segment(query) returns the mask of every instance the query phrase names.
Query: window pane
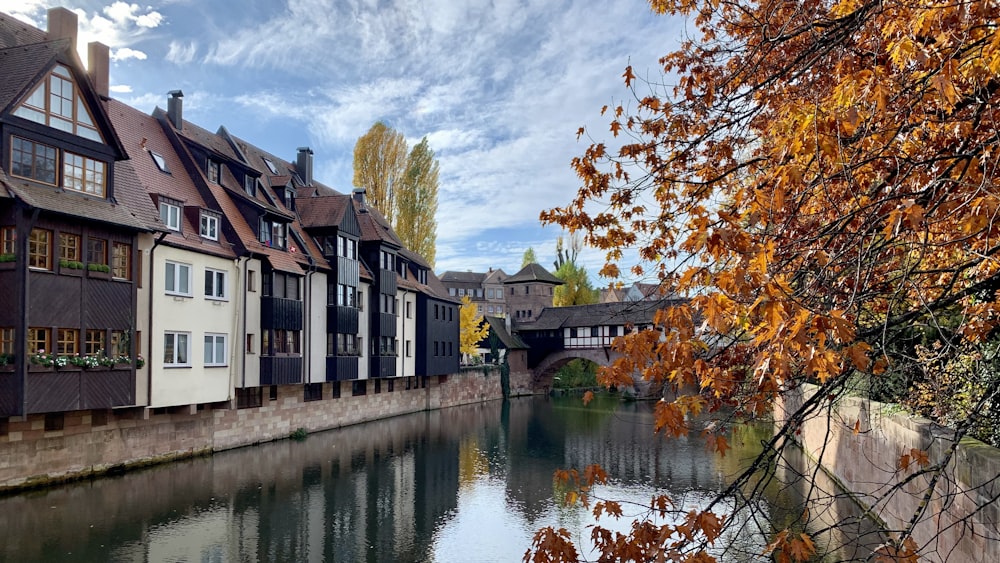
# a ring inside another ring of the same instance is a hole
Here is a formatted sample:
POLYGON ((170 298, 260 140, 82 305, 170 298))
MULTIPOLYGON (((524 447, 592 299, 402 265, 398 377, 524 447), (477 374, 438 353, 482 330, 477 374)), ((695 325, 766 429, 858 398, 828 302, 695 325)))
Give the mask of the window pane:
POLYGON ((190 268, 187 266, 182 265, 178 265, 178 273, 179 277, 178 282, 179 292, 185 294, 189 294, 190 292, 189 282, 190 268))
POLYGON ((177 341, 177 356, 178 360, 177 363, 182 364, 188 364, 188 336, 181 334, 176 335, 177 341))
POLYGON ((165 264, 165 290, 171 292, 176 291, 176 265, 169 262, 165 264))
POLYGON ((214 342, 215 338, 212 336, 204 336, 204 364, 211 364, 215 363, 214 356, 214 342))

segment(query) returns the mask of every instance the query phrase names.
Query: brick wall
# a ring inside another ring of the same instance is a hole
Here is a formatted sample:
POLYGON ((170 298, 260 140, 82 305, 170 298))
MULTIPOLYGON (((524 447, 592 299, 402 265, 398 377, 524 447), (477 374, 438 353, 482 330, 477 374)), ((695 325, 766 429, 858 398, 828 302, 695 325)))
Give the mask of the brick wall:
MULTIPOLYGON (((940 462, 952 443, 953 430, 936 425, 929 420, 898 413, 889 415, 882 404, 857 398, 844 398, 828 411, 824 409, 803 424, 798 438, 809 458, 817 462, 884 522, 888 530, 903 530, 917 510, 929 482, 929 475, 902 483, 917 471, 914 463, 905 471, 898 466, 901 455, 915 449, 927 451, 931 465, 940 462)), ((1000 492, 1000 450, 966 437, 959 444, 955 454, 938 483, 923 516, 914 529, 913 537, 921 549, 922 561, 1000 561, 1000 506, 994 500, 1000 492)), ((786 393, 775 409, 776 423, 781 423, 801 405, 812 389, 799 389, 786 393)))
POLYGON ((382 381, 376 394, 374 381, 368 381, 365 395, 354 396, 352 382, 323 383, 323 400, 305 402, 302 385, 278 386, 276 400, 269 399, 269 389, 264 387, 261 407, 239 409, 208 405, 156 410, 137 408, 102 411, 83 411, 0 419, 0 490, 33 486, 100 473, 116 468, 149 464, 284 438, 298 428, 313 432, 419 411, 442 408, 501 398, 500 377, 495 370, 486 375, 481 368, 467 373, 425 378, 399 378, 394 381, 394 391, 388 392, 388 381, 382 381), (340 386, 340 398, 332 398, 334 386, 340 386))

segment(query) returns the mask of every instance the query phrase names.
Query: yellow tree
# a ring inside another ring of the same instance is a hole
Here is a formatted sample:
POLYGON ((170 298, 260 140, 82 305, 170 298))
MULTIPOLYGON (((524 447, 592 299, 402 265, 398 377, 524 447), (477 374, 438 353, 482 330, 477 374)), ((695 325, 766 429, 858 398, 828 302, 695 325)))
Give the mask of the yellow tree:
POLYGON ((438 206, 438 187, 439 165, 434 156, 434 151, 430 149, 426 136, 410 152, 403 177, 396 190, 396 202, 397 214, 393 226, 400 239, 406 247, 418 253, 433 267, 436 255, 436 213, 438 206))
POLYGON ((484 339, 489 333, 489 326, 478 312, 476 305, 472 303, 470 297, 466 296, 462 298, 462 304, 460 308, 460 353, 467 355, 475 355, 478 343, 484 339))
POLYGON ((354 172, 353 183, 356 187, 365 188, 367 200, 381 213, 393 225, 397 213, 396 194, 397 186, 402 180, 406 166, 407 156, 407 146, 404 135, 378 120, 367 133, 359 138, 355 146, 353 161, 354 172))
MULTIPOLYGON (((606 384, 628 384, 634 374, 701 392, 657 404, 657 430, 676 437, 690 432, 691 412, 734 412, 735 418, 769 415, 780 392, 810 381, 820 390, 787 417, 754 467, 771 464, 803 419, 821 413, 844 393, 848 380, 866 377, 873 386, 919 369, 912 344, 916 337, 935 340, 939 364, 994 336, 1000 315, 1000 243, 1000 183, 997 176, 1000 133, 1000 6, 996 0, 941 3, 894 0, 827 0, 779 1, 649 0, 654 12, 687 18, 693 29, 676 50, 662 57, 662 81, 640 81, 630 66, 623 75, 630 102, 606 109, 615 150, 598 138, 572 163, 583 184, 573 202, 542 213, 542 220, 584 233, 586 244, 608 252, 602 276, 617 277, 625 250, 635 250, 643 261, 631 273, 658 277, 665 291, 690 298, 658 313, 659 331, 644 331, 619 340, 620 361, 600 375, 606 384)), ((704 548, 719 538, 726 521, 708 510, 692 512, 687 520, 615 540, 597 528, 599 560, 713 560, 704 548)), ((767 548, 779 560, 805 560, 816 547, 802 530, 780 530, 767 548)), ((883 560, 910 561, 920 554, 911 532, 924 515, 921 508, 887 540, 883 560)), ((526 560, 568 560, 575 551, 557 530, 542 530, 526 560)), ((1000 378, 994 376, 979 391, 970 411, 986 417, 1000 397, 1000 378)), ((707 433, 711 445, 724 454, 727 420, 718 416, 707 433)), ((930 496, 951 458, 924 468, 930 496)), ((748 471, 727 491, 736 493, 753 478, 748 471)), ((958 441, 969 426, 963 422, 952 439, 958 441)), ((592 471, 584 483, 600 481, 600 474, 592 471)))

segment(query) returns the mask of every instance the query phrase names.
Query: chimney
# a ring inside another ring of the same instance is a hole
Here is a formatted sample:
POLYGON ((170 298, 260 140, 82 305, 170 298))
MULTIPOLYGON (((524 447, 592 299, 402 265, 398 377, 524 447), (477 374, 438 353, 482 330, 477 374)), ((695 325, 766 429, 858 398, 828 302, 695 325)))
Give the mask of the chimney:
POLYGON ((312 185, 313 181, 313 151, 308 147, 299 147, 298 149, 296 165, 298 173, 305 185, 312 185))
POLYGON ((366 192, 365 188, 355 188, 352 194, 353 200, 359 204, 359 212, 366 213, 367 209, 365 203, 365 198, 366 192))
POLYGON ((70 39, 72 48, 75 52, 77 44, 77 32, 78 18, 76 13, 62 7, 57 7, 48 9, 48 31, 47 33, 49 40, 66 39, 70 39))
POLYGON ((179 130, 183 130, 183 101, 182 103, 183 93, 181 90, 174 90, 167 93, 171 96, 168 100, 168 108, 167 112, 169 121, 172 123, 175 129, 179 130))
POLYGON ((109 97, 109 47, 99 42, 90 42, 88 45, 88 73, 98 95, 104 98, 109 97))

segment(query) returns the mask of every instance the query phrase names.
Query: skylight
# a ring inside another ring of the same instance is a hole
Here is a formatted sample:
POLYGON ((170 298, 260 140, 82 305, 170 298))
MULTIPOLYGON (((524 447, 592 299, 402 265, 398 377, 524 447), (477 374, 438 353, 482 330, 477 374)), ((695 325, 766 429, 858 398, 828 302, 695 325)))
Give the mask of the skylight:
POLYGON ((170 174, 170 171, 164 157, 156 152, 150 151, 150 154, 156 165, 160 171, 165 173, 170 174))
POLYGON ((269 159, 265 157, 263 160, 265 164, 272 174, 278 174, 278 172, 273 162, 269 159))

